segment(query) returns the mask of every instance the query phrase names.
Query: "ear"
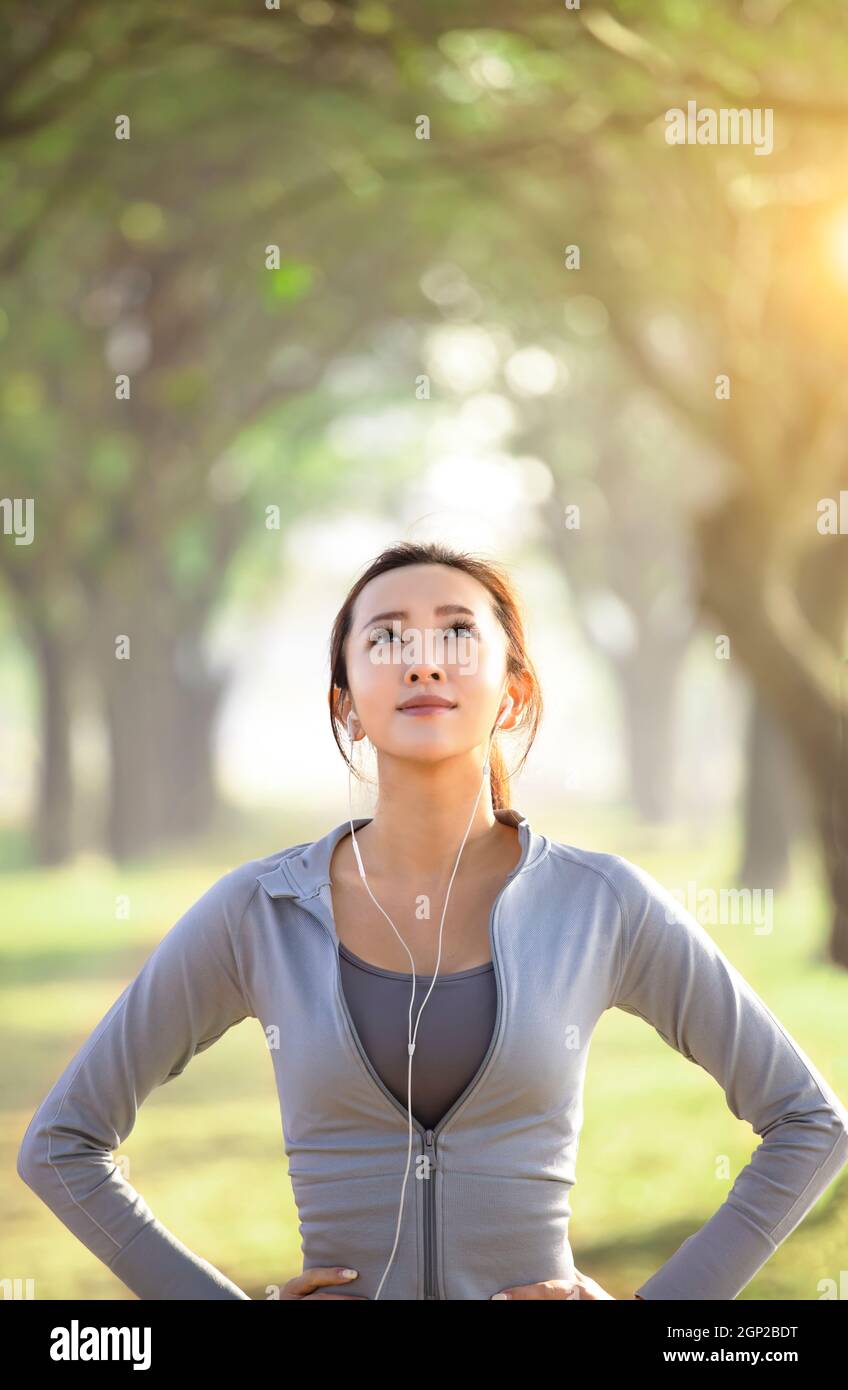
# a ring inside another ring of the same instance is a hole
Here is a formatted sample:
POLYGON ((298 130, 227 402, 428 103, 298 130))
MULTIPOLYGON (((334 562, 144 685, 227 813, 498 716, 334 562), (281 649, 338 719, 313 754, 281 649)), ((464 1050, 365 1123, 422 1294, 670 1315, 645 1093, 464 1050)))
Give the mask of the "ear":
POLYGON ((335 706, 337 718, 347 734, 348 715, 352 716, 352 728, 353 732, 352 741, 355 742, 365 738, 365 734, 360 723, 349 692, 338 691, 335 706))
POLYGON ((529 675, 511 678, 507 685, 502 702, 503 716, 497 727, 502 730, 508 730, 514 727, 520 718, 522 711, 531 694, 531 685, 529 675))
POLYGON ((334 694, 334 715, 344 728, 346 728, 348 714, 353 712, 355 716, 351 698, 349 692, 343 692, 336 686, 334 694))

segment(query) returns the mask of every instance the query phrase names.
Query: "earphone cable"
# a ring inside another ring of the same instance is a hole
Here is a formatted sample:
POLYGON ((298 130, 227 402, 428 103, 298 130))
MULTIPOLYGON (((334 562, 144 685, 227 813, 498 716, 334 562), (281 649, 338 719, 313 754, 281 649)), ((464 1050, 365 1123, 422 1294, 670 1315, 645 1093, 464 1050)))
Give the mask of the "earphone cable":
MULTIPOLYGON (((378 1300, 396 1252, 399 1239, 412 1150, 413 1121, 411 1103, 412 1062, 421 1015, 436 982, 441 956, 443 929, 449 897, 460 859, 472 825, 482 791, 491 769, 490 758, 491 744, 497 728, 497 722, 491 733, 483 768, 483 774, 468 824, 458 852, 446 894, 439 930, 439 939, 436 966, 430 986, 419 1008, 414 1031, 412 1029, 412 1010, 414 1006, 416 983, 414 960, 411 952, 394 924, 374 896, 368 884, 353 825, 351 766, 348 762, 349 817, 353 849, 361 879, 371 899, 390 925, 409 956, 412 973, 412 991, 409 1008, 407 1038, 408 1062, 407 1104, 408 1136, 407 1161, 402 1185, 398 1217, 393 1247, 375 1295, 378 1300)), ((352 717, 349 713, 347 722, 348 734, 352 744, 352 717)), ((428 1172, 425 1180, 431 1180, 428 1172)))

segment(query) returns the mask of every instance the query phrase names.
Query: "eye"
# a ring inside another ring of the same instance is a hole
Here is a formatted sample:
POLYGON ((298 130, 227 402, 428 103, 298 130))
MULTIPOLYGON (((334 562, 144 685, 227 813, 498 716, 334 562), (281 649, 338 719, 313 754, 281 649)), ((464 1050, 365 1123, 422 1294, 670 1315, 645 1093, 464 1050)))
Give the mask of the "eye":
MULTIPOLYGON (((479 636, 479 630, 474 624, 458 619, 446 627, 443 631, 454 631, 458 633, 465 633, 472 637, 479 636)), ((374 627, 369 634, 368 642, 371 646, 380 644, 386 636, 393 638, 400 638, 401 634, 392 631, 385 627, 374 627)))

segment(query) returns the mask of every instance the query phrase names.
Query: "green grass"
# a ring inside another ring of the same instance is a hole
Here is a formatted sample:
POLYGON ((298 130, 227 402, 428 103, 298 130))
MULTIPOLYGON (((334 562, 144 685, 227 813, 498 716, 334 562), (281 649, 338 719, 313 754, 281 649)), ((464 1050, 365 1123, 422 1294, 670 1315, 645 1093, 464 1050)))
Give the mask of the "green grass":
MULTIPOLYGON (((2 1041, 5 1057, 0 1175, 0 1220, 4 1234, 4 1277, 35 1278, 36 1298, 122 1299, 134 1297, 17 1178, 16 1148, 36 1105, 171 924, 219 875, 234 865, 324 832, 336 819, 284 824, 242 823, 238 837, 217 836, 175 857, 118 869, 91 855, 64 869, 10 869, 0 880, 2 900, 2 1041), (115 915, 116 895, 130 896, 129 920, 115 915)), ((760 1141, 748 1125, 734 1119, 715 1080, 671 1049, 642 1021, 614 1010, 604 1014, 592 1038, 584 1097, 585 1115, 572 1206, 571 1239, 577 1265, 618 1298, 627 1298, 715 1210, 760 1141)), ((300 1270, 300 1245, 271 1064, 259 1022, 248 1019, 191 1062, 183 1076, 152 1092, 119 1154, 130 1161, 129 1179, 165 1225, 257 1299, 300 1270)), ((764 936, 740 925, 707 928, 842 1098, 848 1097, 848 1039, 845 1032, 847 982, 821 955, 829 917, 814 855, 802 850, 796 857, 791 891, 775 897, 774 931, 764 936)), ((625 854, 671 887, 691 879, 711 887, 730 881, 736 853, 733 828, 695 847, 682 828, 658 833, 639 828, 625 813, 599 811, 573 820, 560 810, 532 813, 534 827, 563 842, 625 854)), ((848 1241, 848 1178, 841 1174, 741 1295, 741 1299, 817 1299, 822 1279, 838 1279, 848 1241)))

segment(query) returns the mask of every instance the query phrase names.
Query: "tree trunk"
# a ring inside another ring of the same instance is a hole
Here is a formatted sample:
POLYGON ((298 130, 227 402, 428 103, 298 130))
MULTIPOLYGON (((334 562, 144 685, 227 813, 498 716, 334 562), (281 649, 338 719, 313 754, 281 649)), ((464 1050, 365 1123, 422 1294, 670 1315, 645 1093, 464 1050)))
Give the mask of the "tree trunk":
POLYGON ((160 752, 156 737, 155 692, 151 684, 149 668, 141 652, 138 632, 131 632, 132 654, 130 660, 120 660, 107 650, 100 667, 109 740, 110 758, 109 796, 106 838, 111 855, 120 862, 133 858, 142 858, 154 848, 158 840, 157 799, 154 793, 156 765, 160 752))
POLYGON ((155 629, 145 617, 123 618, 124 629, 131 638, 131 659, 121 661, 114 656, 114 638, 100 647, 99 668, 104 693, 111 754, 110 798, 107 837, 112 855, 120 861, 142 856, 159 847, 201 832, 209 825, 217 809, 218 795, 214 778, 212 736, 214 720, 222 690, 222 680, 208 672, 198 647, 192 647, 192 660, 177 660, 177 644, 169 634, 155 629))
POLYGON ((39 672, 41 707, 40 713, 41 755, 37 799, 34 822, 34 839, 36 859, 40 865, 59 864, 71 854, 73 837, 72 822, 73 801, 70 747, 70 676, 72 659, 62 637, 58 637, 43 627, 30 627, 39 672))
POLYGON ((674 762, 673 718, 677 695, 677 677, 685 652, 679 644, 668 642, 660 650, 649 643, 639 645, 633 659, 614 663, 623 699, 631 798, 640 815, 649 823, 658 823, 668 818, 671 811, 670 800, 671 779, 674 762))
MULTIPOLYGON (((641 536, 654 533, 637 519, 604 535, 604 545, 595 547, 591 560, 576 531, 567 531, 562 522, 567 503, 582 498, 579 487, 555 477, 553 496, 539 513, 549 550, 573 593, 575 616, 590 646, 603 652, 615 676, 622 698, 629 793, 635 806, 648 822, 660 822, 669 812, 674 754, 671 737, 672 717, 677 695, 677 679, 691 639, 691 614, 663 615, 657 609, 655 588, 641 580, 646 567, 641 536), (597 549, 603 561, 603 582, 632 613, 639 636, 635 649, 623 656, 612 647, 603 647, 585 617, 584 603, 599 587, 594 565, 597 549)), ((545 457, 547 435, 543 432, 538 440, 528 432, 521 437, 521 447, 545 457)), ((605 467, 609 492, 622 460, 609 448, 610 461, 605 467)), ((626 503, 609 506, 613 517, 627 512, 626 503)))
POLYGON ((756 509, 746 498, 737 495, 699 522, 701 564, 700 594, 703 605, 718 620, 760 692, 785 731, 807 777, 824 866, 832 896, 833 912, 828 958, 848 969, 848 879, 845 838, 848 761, 844 744, 845 692, 838 679, 841 664, 833 647, 807 621, 793 591, 763 568, 762 557, 770 552, 756 509))
POLYGON ((792 809, 792 802, 803 786, 803 777, 781 726, 759 692, 754 689, 749 710, 746 744, 746 782, 743 813, 743 849, 736 882, 741 886, 780 889, 787 887, 791 866, 791 848, 795 833, 804 820, 801 808, 792 809))
POLYGON ((199 641, 189 640, 170 645, 162 671, 159 691, 160 731, 162 750, 156 764, 158 775, 157 797, 161 827, 168 836, 177 839, 193 836, 205 830, 212 822, 219 804, 219 797, 214 774, 214 725, 224 686, 223 679, 209 671, 199 641))
POLYGON ((844 966, 848 966, 848 841, 848 768, 844 750, 831 777, 824 779, 821 798, 817 808, 820 839, 823 847, 824 867, 831 890, 834 906, 831 942, 831 957, 844 966))

